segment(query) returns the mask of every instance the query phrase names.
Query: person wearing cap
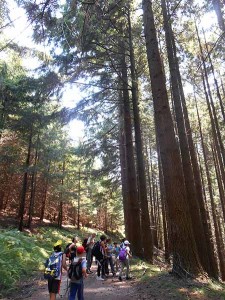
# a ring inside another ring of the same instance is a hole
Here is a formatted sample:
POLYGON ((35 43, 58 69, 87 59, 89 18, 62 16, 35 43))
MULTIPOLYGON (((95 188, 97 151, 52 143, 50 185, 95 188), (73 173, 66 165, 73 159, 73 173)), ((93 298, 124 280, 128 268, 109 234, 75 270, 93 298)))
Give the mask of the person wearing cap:
POLYGON ((61 280, 62 274, 62 268, 66 270, 67 271, 66 259, 66 255, 62 252, 62 242, 63 241, 59 240, 53 245, 54 252, 53 254, 59 257, 61 266, 59 276, 56 278, 49 278, 48 281, 48 288, 50 299, 51 300, 56 300, 56 296, 58 292, 59 294, 61 280))
POLYGON ((70 285, 70 287, 69 300, 75 300, 76 296, 77 293, 78 297, 78 300, 83 300, 84 298, 84 289, 83 278, 86 278, 87 276, 86 269, 86 265, 85 250, 83 246, 78 246, 76 249, 76 257, 74 257, 73 263, 77 263, 77 262, 81 261, 81 265, 82 275, 81 279, 75 279, 71 280, 70 285))
POLYGON ((121 261, 121 268, 119 274, 119 280, 122 281, 122 275, 124 267, 126 268, 126 278, 127 280, 131 279, 129 272, 130 274, 130 267, 129 260, 132 256, 130 252, 130 248, 129 246, 130 244, 128 240, 126 240, 123 242, 124 244, 123 248, 124 247, 126 251, 126 259, 123 261, 121 261))

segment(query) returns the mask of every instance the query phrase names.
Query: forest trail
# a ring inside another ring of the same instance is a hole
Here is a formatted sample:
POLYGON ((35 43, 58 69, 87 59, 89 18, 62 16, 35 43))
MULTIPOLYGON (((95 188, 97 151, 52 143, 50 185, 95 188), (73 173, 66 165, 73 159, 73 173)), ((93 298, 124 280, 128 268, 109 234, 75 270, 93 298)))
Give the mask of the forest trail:
MULTIPOLYGON (((135 299, 148 299, 146 298, 141 298, 137 297, 137 291, 135 287, 135 279, 129 281, 123 280, 121 283, 118 279, 118 277, 114 277, 110 274, 107 280, 103 281, 97 281, 96 276, 96 268, 94 265, 93 269, 95 273, 88 275, 84 282, 84 296, 85 300, 101 300, 105 299, 110 300, 127 300, 135 297, 135 299)), ((44 300, 49 299, 48 291, 47 286, 47 281, 39 279, 20 291, 20 293, 16 297, 4 299, 2 300, 20 300, 24 299, 29 300, 44 300)), ((68 285, 66 273, 64 270, 61 286, 60 293, 57 297, 57 300, 68 300, 68 285)))
MULTIPOLYGON (((214 287, 210 287, 208 283, 200 282, 189 280, 182 280, 170 275, 167 271, 162 273, 148 278, 148 280, 143 282, 135 278, 128 281, 124 280, 120 282, 117 277, 113 278, 111 274, 106 281, 96 281, 96 266, 93 266, 94 273, 90 275, 85 279, 84 286, 84 300, 128 300, 132 299, 139 300, 225 300, 224 286, 219 286, 214 284, 214 287)), ((16 294, 8 298, 0 298, 2 300, 48 300, 49 298, 47 283, 43 278, 41 273, 38 278, 30 278, 25 282, 22 283, 20 288, 16 294)), ((64 271, 60 293, 57 297, 57 300, 68 300, 67 277, 64 271)))

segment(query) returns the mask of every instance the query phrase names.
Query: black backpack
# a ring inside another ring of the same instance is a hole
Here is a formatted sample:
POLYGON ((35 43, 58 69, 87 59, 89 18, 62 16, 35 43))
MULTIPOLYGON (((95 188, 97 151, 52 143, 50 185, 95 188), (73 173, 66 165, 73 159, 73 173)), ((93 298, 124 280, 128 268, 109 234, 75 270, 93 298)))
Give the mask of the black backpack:
POLYGON ((92 249, 92 255, 96 257, 97 256, 102 255, 100 248, 100 241, 97 241, 94 245, 92 249))
POLYGON ((81 279, 83 275, 82 274, 82 259, 77 262, 72 262, 70 265, 68 272, 68 277, 72 280, 70 281, 77 280, 81 279))

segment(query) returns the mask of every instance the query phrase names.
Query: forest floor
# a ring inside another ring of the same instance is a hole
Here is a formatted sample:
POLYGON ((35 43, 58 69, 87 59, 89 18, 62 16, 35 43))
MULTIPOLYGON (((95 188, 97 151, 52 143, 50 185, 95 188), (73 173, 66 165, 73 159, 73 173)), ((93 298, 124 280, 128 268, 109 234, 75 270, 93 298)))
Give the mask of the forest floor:
MULTIPOLYGON (((130 299, 143 300, 219 300, 225 300, 225 284, 218 281, 213 281, 209 279, 198 279, 194 280, 188 279, 181 279, 170 274, 169 271, 171 266, 166 265, 163 261, 163 255, 159 250, 157 255, 155 253, 154 266, 137 259, 132 259, 131 263, 131 272, 132 280, 127 281, 124 279, 121 283, 116 276, 115 278, 110 275, 106 281, 96 281, 96 265, 93 264, 94 273, 90 275, 85 279, 84 288, 84 300, 126 300, 130 299)), ((43 274, 40 270, 35 272, 17 282, 14 288, 7 292, 0 291, 5 295, 1 300, 45 300, 49 299, 46 280, 43 280, 43 274)), ((49 229, 45 232, 42 227, 42 239, 37 239, 36 232, 33 237, 28 235, 22 235, 18 232, 6 231, 7 237, 16 242, 17 246, 19 241, 23 240, 23 245, 27 251, 31 252, 33 248, 36 249, 38 244, 43 251, 42 247, 47 241, 45 238, 46 234, 50 238, 49 242, 51 245, 54 234, 60 235, 60 238, 68 232, 52 231, 49 229), (26 247, 29 243, 29 248, 26 247), (35 236, 36 244, 34 240, 35 236)), ((66 274, 64 271, 60 293, 56 299, 68 300, 67 278, 66 274)), ((11 218, 0 218, 0 228, 14 227, 14 220, 11 218)), ((6 261, 10 261, 9 252, 8 254, 6 261)), ((36 225, 34 232, 37 230, 36 225)), ((4 249, 4 242, 2 246, 4 249)), ((14 262, 20 262, 19 260, 14 262)))
MULTIPOLYGON (((134 277, 132 280, 127 281, 124 279, 121 283, 116 276, 115 278, 110 275, 106 281, 96 281, 96 267, 94 266, 94 273, 90 275, 85 279, 84 298, 86 300, 101 300, 105 299, 110 300, 126 300, 130 299, 147 300, 171 300, 169 299, 177 300, 185 299, 202 300, 208 300, 212 299, 217 300, 224 300, 225 298, 224 286, 220 285, 216 282, 209 283, 209 281, 185 280, 180 279, 173 276, 168 273, 163 271, 159 274, 158 272, 153 276, 141 280, 134 277)), ((41 278, 40 276, 22 283, 20 288, 16 295, 12 295, 11 297, 1 299, 4 300, 44 300, 49 299, 46 281, 41 278)), ((68 284, 65 272, 64 271, 60 292, 56 299, 67 300, 68 298, 68 284)))

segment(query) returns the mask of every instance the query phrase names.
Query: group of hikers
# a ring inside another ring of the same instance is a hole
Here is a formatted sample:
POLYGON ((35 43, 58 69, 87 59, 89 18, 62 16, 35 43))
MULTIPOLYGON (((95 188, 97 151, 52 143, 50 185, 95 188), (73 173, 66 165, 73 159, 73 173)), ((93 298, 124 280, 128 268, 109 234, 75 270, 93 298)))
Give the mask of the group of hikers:
POLYGON ((111 271, 113 277, 118 276, 119 281, 122 281, 124 269, 126 269, 126 280, 131 279, 130 274, 130 270, 129 259, 132 257, 130 249, 130 244, 128 240, 124 238, 120 243, 116 242, 112 244, 111 239, 106 237, 105 235, 101 235, 99 240, 95 242, 96 236, 95 232, 88 237, 84 239, 82 245, 80 245, 78 237, 73 237, 71 242, 65 248, 62 252, 62 241, 58 240, 54 245, 54 251, 46 262, 44 276, 48 281, 48 287, 50 298, 50 300, 55 300, 56 296, 59 292, 62 275, 62 269, 66 270, 69 282, 68 292, 69 290, 68 300, 75 300, 77 294, 79 300, 84 300, 84 286, 83 279, 87 277, 88 275, 93 273, 92 269, 93 257, 95 257, 95 262, 97 265, 97 274, 96 279, 102 281, 106 280, 111 271))

